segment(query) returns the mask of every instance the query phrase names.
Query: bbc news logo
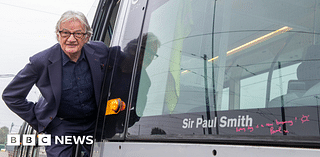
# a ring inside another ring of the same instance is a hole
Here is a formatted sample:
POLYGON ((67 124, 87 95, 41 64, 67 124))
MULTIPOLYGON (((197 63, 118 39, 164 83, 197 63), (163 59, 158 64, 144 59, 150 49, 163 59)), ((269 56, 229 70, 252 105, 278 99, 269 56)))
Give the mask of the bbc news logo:
MULTIPOLYGON (((7 137, 7 145, 14 146, 18 146, 22 144, 24 146, 35 146, 37 140, 37 145, 40 146, 50 146, 52 141, 51 142, 52 138, 50 134, 37 134, 39 135, 34 134, 22 135, 22 139, 21 140, 21 136, 17 134, 8 134, 7 137)), ((93 136, 54 136, 53 141, 56 144, 81 144, 86 144, 88 145, 93 144, 93 136)))

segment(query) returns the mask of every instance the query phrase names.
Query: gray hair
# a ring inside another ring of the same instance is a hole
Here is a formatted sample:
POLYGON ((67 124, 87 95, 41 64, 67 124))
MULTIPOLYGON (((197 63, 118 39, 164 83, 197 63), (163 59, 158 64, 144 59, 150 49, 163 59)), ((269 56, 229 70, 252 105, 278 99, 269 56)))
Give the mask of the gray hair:
POLYGON ((60 32, 60 27, 61 23, 67 20, 72 20, 70 19, 76 20, 76 19, 80 20, 80 22, 84 25, 86 30, 85 30, 87 34, 88 37, 91 37, 92 33, 92 30, 88 22, 86 17, 83 13, 76 11, 68 11, 64 13, 63 13, 61 17, 57 23, 56 26, 56 33, 58 34, 59 30, 60 32))

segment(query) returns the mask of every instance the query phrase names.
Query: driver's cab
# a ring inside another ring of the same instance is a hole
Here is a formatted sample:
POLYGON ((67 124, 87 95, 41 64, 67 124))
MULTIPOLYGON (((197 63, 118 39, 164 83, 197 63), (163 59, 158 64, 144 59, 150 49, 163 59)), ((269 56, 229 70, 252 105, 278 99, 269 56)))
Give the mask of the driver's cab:
POLYGON ((268 103, 267 107, 278 107, 307 106, 311 105, 313 106, 317 106, 320 92, 320 70, 319 72, 320 64, 319 60, 320 58, 320 45, 310 45, 306 50, 303 56, 299 65, 296 70, 297 79, 288 81, 287 93, 283 95, 273 99, 268 103))

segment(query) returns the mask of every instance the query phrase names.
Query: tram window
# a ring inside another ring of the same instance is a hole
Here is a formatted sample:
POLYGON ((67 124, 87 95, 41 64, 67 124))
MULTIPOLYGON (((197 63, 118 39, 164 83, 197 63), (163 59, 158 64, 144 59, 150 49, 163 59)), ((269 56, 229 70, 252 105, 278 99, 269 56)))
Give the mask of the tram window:
POLYGON ((155 134, 150 130, 163 130, 158 134, 169 135, 205 135, 209 134, 218 135, 258 135, 319 136, 318 120, 319 116, 320 80, 320 44, 319 39, 320 27, 320 8, 313 2, 305 2, 293 0, 270 0, 266 1, 246 0, 197 1, 187 0, 179 0, 155 1, 149 0, 143 30, 144 35, 151 34, 156 37, 160 44, 151 60, 147 50, 155 46, 148 41, 138 46, 146 49, 142 54, 141 75, 137 76, 138 85, 137 100, 133 102, 133 109, 139 118, 133 125, 128 128, 128 137, 155 134))
POLYGON ((105 39, 104 41, 106 45, 110 45, 111 40, 113 35, 114 29, 115 24, 118 11, 120 3, 120 0, 116 3, 116 4, 112 12, 109 22, 107 26, 108 28, 106 34, 105 39))
MULTIPOLYGON (((257 2, 250 0, 244 0, 235 2, 219 1, 215 11, 213 5, 215 1, 205 1, 201 4, 190 1, 171 0, 166 2, 151 2, 148 7, 147 20, 144 33, 152 33, 160 40, 161 44, 157 51, 157 59, 148 64, 145 76, 141 76, 141 85, 145 79, 150 80, 150 88, 142 93, 147 93, 147 99, 138 112, 142 115, 157 115, 179 113, 186 113, 200 110, 204 111, 206 105, 215 106, 217 110, 226 110, 256 108, 265 108, 267 101, 286 93, 289 80, 297 80, 297 68, 307 48, 311 44, 304 42, 312 39, 314 35, 300 33, 296 31, 309 31, 314 28, 303 25, 298 26, 301 19, 297 17, 297 21, 281 19, 274 14, 266 14, 259 11, 262 2, 257 2), (245 4, 252 6, 251 10, 242 10, 245 4), (282 62, 281 70, 277 70, 277 65, 273 62, 282 62), (214 26, 212 20, 215 14, 216 21, 214 26), (233 4, 239 2, 239 6, 233 4)), ((299 11, 303 11, 308 4, 293 9, 288 4, 286 10, 295 14, 299 11)), ((279 12, 278 8, 268 1, 271 10, 262 9, 268 12, 279 12)), ((139 101, 142 94, 138 93, 138 99, 137 108, 139 108, 139 101)))

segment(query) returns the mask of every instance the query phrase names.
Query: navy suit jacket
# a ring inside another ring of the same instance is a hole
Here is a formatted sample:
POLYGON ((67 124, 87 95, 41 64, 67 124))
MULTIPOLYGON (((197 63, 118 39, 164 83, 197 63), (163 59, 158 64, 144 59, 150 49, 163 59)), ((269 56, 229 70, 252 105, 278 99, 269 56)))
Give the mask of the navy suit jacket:
MULTIPOLYGON (((56 44, 50 48, 36 54, 29 58, 30 62, 19 72, 5 89, 2 96, 4 101, 10 109, 27 122, 35 129, 39 132, 42 132, 56 116, 60 104, 62 80, 62 61, 60 44, 56 44), (27 100, 26 97, 34 84, 38 87, 43 97, 36 103, 27 100)), ((89 42, 83 46, 84 51, 91 71, 94 88, 94 92, 97 106, 99 102, 102 82, 108 57, 109 49, 103 42, 89 42)))

